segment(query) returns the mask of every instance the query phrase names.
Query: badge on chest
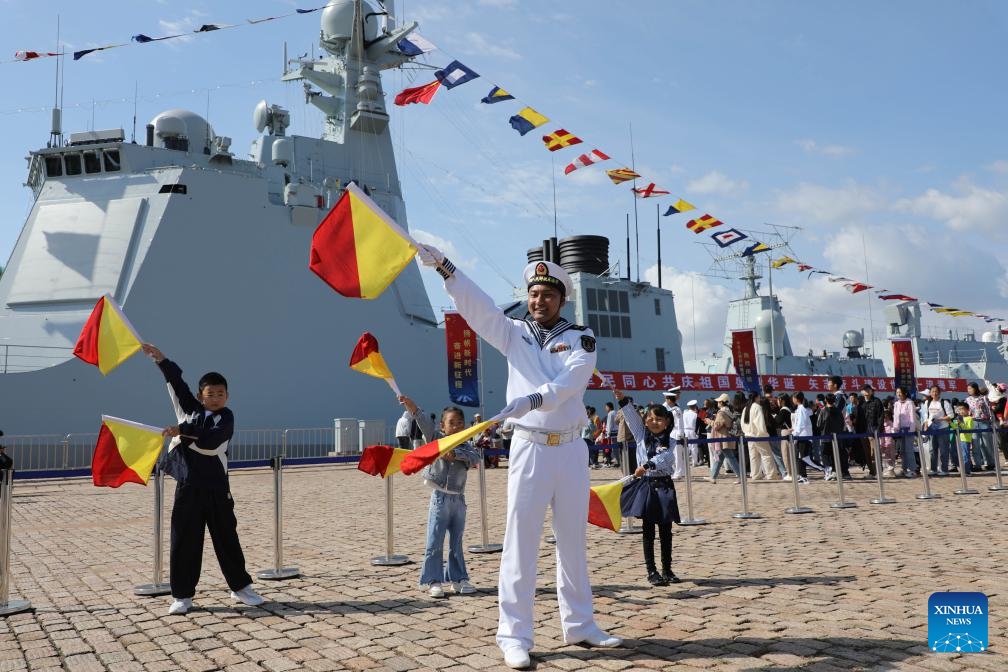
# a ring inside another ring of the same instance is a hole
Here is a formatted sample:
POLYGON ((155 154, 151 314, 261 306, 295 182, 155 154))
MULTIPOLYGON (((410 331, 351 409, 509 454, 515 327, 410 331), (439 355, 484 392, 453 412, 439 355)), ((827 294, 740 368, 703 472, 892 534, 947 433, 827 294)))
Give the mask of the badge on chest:
POLYGON ((565 343, 557 343, 549 348, 550 353, 559 353, 570 350, 571 346, 565 343))

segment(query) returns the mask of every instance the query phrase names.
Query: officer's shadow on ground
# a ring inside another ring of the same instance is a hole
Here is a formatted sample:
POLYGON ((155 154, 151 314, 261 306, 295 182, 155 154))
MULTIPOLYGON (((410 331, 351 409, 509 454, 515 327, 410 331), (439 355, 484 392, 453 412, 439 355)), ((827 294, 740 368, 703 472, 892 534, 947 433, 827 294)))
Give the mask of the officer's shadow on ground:
POLYGON ((803 657, 799 664, 759 666, 761 672, 786 672, 805 669, 814 663, 824 663, 842 669, 870 669, 876 672, 899 669, 908 658, 928 654, 927 644, 918 640, 838 637, 816 638, 800 637, 759 638, 742 636, 732 639, 718 638, 677 641, 665 639, 626 640, 623 648, 615 649, 589 648, 577 645, 547 652, 532 651, 533 670, 541 662, 551 662, 571 658, 585 661, 609 659, 628 661, 660 660, 675 663, 697 658, 713 658, 728 665, 738 665, 737 657, 751 659, 773 654, 803 657))

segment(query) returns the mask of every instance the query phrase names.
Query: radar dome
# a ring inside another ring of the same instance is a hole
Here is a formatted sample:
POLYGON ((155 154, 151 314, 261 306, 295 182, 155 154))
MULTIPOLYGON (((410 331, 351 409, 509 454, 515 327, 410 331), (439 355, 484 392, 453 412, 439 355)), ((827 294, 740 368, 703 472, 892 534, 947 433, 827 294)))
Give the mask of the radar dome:
MULTIPOLYGON (((335 48, 341 48, 343 44, 351 38, 353 30, 354 0, 335 0, 329 3, 322 12, 321 21, 322 42, 324 47, 331 52, 330 45, 335 48)), ((366 16, 376 11, 367 1, 361 3, 362 19, 367 18, 364 22, 364 38, 368 43, 378 36, 379 25, 378 16, 366 16)))
POLYGON ((981 341, 985 343, 993 343, 997 341, 998 334, 992 331, 985 331, 981 336, 981 341))
POLYGON ((215 135, 213 129, 203 117, 191 111, 180 109, 163 111, 150 122, 155 127, 155 146, 170 149, 183 149, 174 142, 180 139, 185 139, 189 147, 201 151, 210 147, 215 135))
POLYGON ((845 348, 861 348, 864 344, 864 335, 859 331, 851 329, 845 332, 842 337, 842 346, 845 348))

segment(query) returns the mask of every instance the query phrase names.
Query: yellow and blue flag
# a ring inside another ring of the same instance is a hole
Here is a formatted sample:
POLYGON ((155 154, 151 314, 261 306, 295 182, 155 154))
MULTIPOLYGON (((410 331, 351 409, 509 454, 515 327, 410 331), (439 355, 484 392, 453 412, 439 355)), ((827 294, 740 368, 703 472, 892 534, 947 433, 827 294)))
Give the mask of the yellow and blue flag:
POLYGON ((493 104, 509 100, 513 100, 515 96, 513 96, 503 89, 497 86, 494 86, 487 95, 481 99, 481 103, 488 104, 493 104))
POLYGON ((509 120, 510 125, 523 136, 535 128, 547 123, 550 120, 530 107, 525 107, 515 115, 511 116, 509 120))
POLYGON ((668 216, 695 209, 695 206, 682 199, 678 199, 674 204, 670 205, 667 211, 662 216, 668 216))

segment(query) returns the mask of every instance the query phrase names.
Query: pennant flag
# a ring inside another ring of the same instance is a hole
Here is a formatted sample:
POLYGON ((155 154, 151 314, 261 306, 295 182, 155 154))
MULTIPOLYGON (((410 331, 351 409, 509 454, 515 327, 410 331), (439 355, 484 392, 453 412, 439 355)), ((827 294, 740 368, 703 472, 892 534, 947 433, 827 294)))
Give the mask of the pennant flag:
POLYGON ((486 428, 498 423, 498 420, 488 420, 473 425, 464 430, 421 446, 410 452, 402 461, 400 466, 403 473, 409 475, 417 472, 449 451, 480 433, 486 428))
POLYGON ((733 228, 717 233, 711 235, 713 239, 720 247, 724 248, 749 237, 747 235, 733 228))
POLYGON ((698 234, 706 230, 714 227, 721 226, 723 222, 708 214, 705 214, 695 220, 691 220, 686 223, 686 228, 696 234, 698 234))
POLYGON ((63 54, 52 52, 22 51, 16 51, 14 56, 15 60, 26 61, 43 57, 49 57, 62 55, 63 54))
POLYGON ((764 243, 760 242, 756 242, 748 247, 742 252, 742 256, 752 256, 757 253, 770 250, 771 248, 764 243))
POLYGON ((564 129, 558 129, 552 133, 541 137, 548 151, 554 152, 562 148, 582 143, 581 139, 564 129))
POLYGON ((80 50, 73 52, 73 60, 75 61, 89 54, 94 52, 116 48, 125 46, 129 43, 120 43, 118 44, 112 44, 94 48, 80 50))
POLYGON ((845 283, 850 282, 854 282, 852 279, 841 276, 832 276, 827 278, 827 281, 833 283, 843 282, 845 283))
POLYGON ((75 346, 73 354, 84 362, 97 366, 104 376, 106 374, 141 349, 141 340, 136 331, 123 313, 121 308, 110 295, 106 294, 96 304, 91 314, 82 329, 75 346))
POLYGON ((509 100, 514 100, 514 96, 513 96, 503 89, 497 86, 494 86, 487 95, 481 99, 481 103, 488 104, 493 104, 509 100))
POLYGON ((450 89, 468 82, 479 77, 477 73, 455 59, 447 66, 444 69, 435 71, 435 76, 439 82, 445 86, 445 88, 450 89))
POLYGON ((632 188, 632 190, 638 198, 649 198, 662 195, 667 195, 671 192, 663 190, 657 188, 655 183, 651 182, 645 188, 632 188))
POLYGON ((948 314, 954 317, 974 316, 975 314, 974 312, 965 310, 956 310, 949 313, 948 314))
POLYGON ((600 162, 608 160, 610 157, 597 149, 594 149, 587 154, 583 154, 565 167, 564 173, 569 174, 581 167, 585 167, 600 162))
POLYGON ((390 385, 397 397, 401 395, 393 376, 383 357, 379 351, 378 341, 371 333, 365 332, 360 338, 350 358, 349 367, 364 374, 383 379, 390 385))
POLYGON ((678 199, 674 204, 670 205, 667 211, 662 216, 668 216, 695 209, 695 206, 687 202, 682 199, 678 199))
POLYGON ((147 484, 163 445, 163 438, 161 428, 103 415, 102 422, 93 456, 92 467, 93 485, 117 488, 127 482, 147 484))
POLYGON ((400 471, 400 466, 404 457, 413 451, 382 445, 367 446, 361 455, 357 466, 358 470, 373 476, 380 476, 384 478, 400 471))
POLYGON ((395 96, 394 101, 395 105, 400 106, 415 103, 429 104, 432 99, 441 85, 440 81, 436 80, 422 86, 405 89, 395 96))
POLYGON ((548 118, 540 114, 531 107, 525 107, 509 119, 510 125, 523 136, 535 128, 544 124, 550 120, 548 118))
POLYGON ((635 179, 641 176, 629 168, 623 167, 625 168, 614 169, 606 171, 607 175, 614 184, 619 184, 623 182, 635 179))
POLYGON ((373 299, 380 295, 414 257, 418 249, 412 239, 355 184, 349 182, 344 193, 313 234, 309 265, 309 269, 344 297, 373 299))
POLYGON ((623 479, 612 483, 591 487, 590 492, 588 515, 588 522, 597 526, 615 531, 620 528, 622 518, 620 500, 624 484, 623 479))
POLYGON ((413 57, 436 50, 438 48, 417 32, 410 33, 410 35, 399 40, 396 45, 400 52, 408 56, 413 57))
POLYGON ((850 293, 854 294, 871 288, 871 286, 863 283, 857 282, 852 282, 850 283, 845 283, 844 286, 850 293))
POLYGON ((797 263, 797 261, 786 255, 771 262, 771 266, 776 269, 782 268, 786 265, 793 263, 797 263))
POLYGON ((879 298, 885 301, 914 301, 918 300, 913 297, 906 294, 879 294, 879 298))
POLYGON ((802 263, 798 263, 798 267, 797 267, 800 272, 803 272, 808 270, 812 270, 814 267, 810 265, 802 263))
POLYGON ((204 24, 199 28, 194 31, 195 33, 210 32, 223 29, 236 27, 235 25, 229 24, 204 24))

